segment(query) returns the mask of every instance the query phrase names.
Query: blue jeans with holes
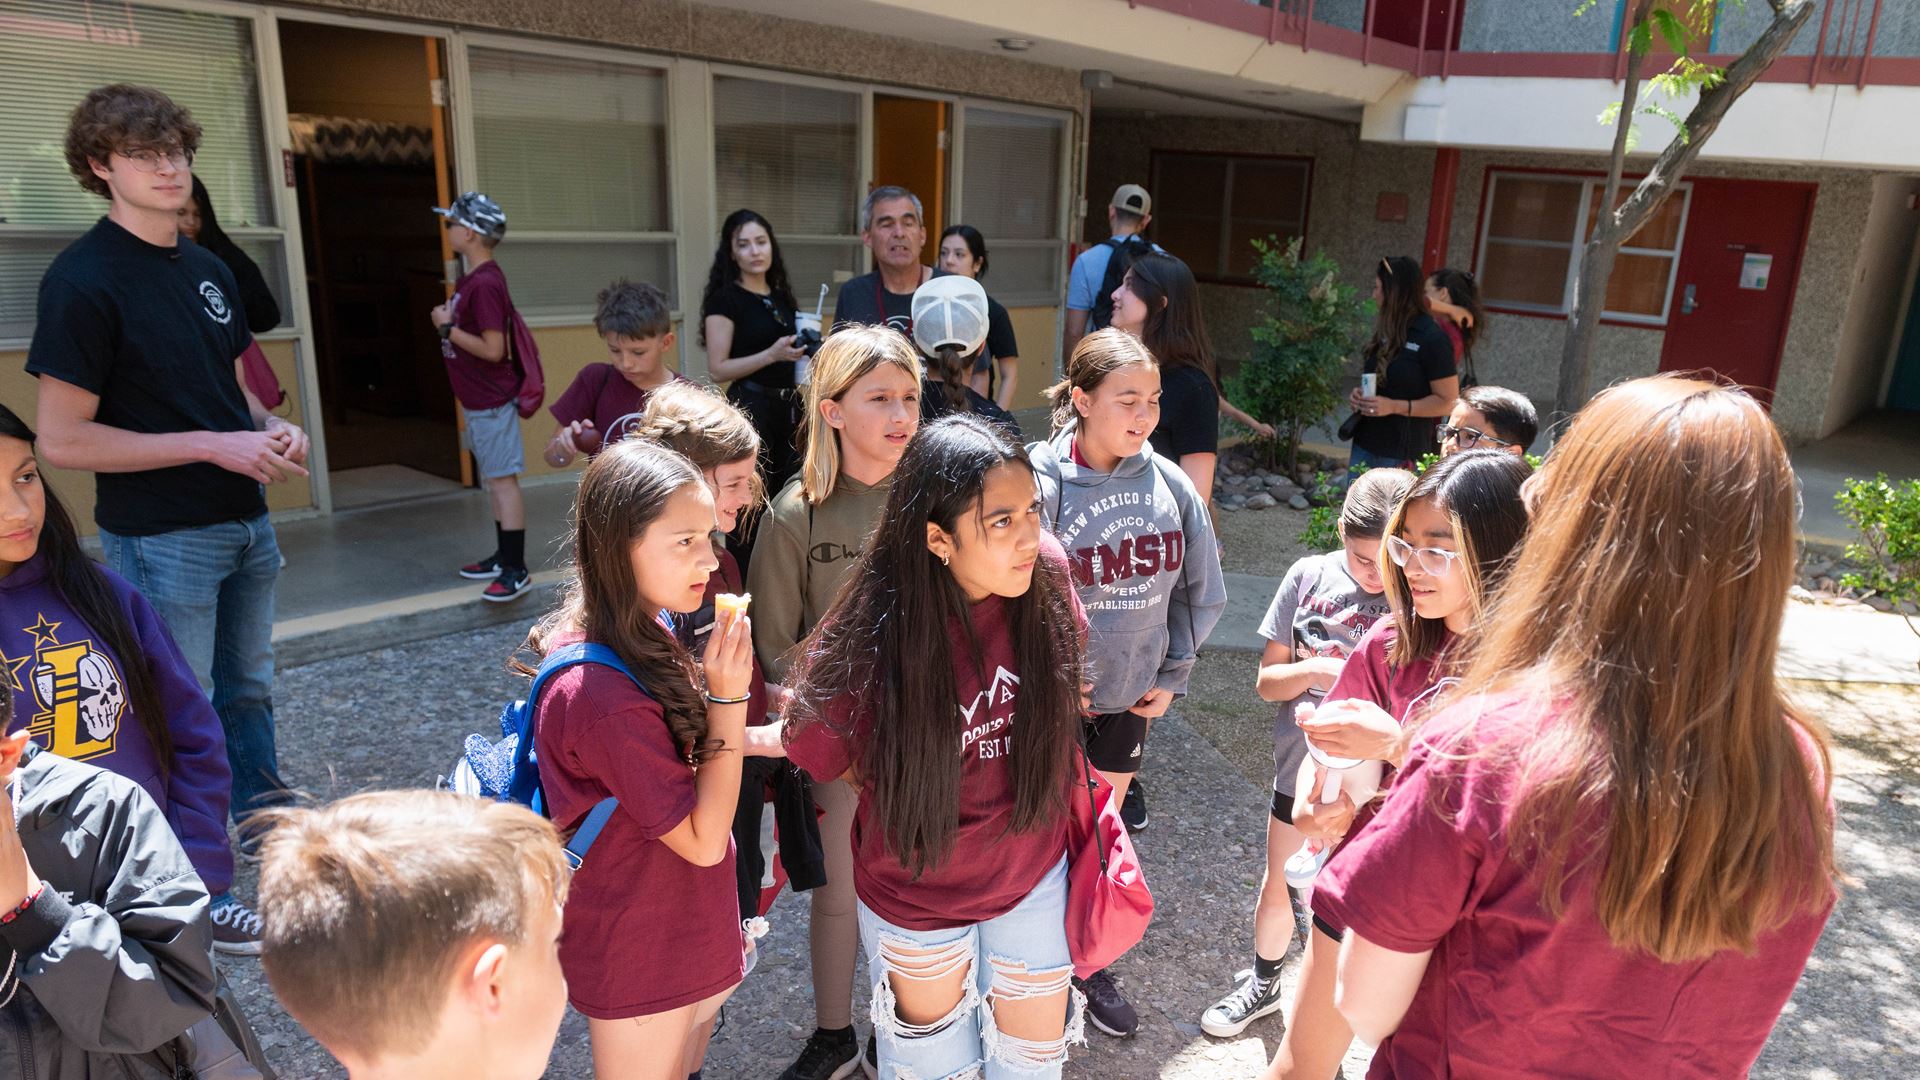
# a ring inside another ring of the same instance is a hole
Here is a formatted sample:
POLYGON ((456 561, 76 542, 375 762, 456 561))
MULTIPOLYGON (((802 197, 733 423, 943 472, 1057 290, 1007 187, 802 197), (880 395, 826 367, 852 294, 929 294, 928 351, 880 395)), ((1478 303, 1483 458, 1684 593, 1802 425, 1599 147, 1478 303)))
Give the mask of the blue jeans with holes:
POLYGON ((1084 998, 1070 983, 1071 959, 1064 928, 1068 888, 1065 858, 1010 912, 985 922, 951 929, 916 931, 892 926, 861 902, 857 907, 859 927, 873 981, 872 1018, 877 1037, 881 1080, 1040 1080, 1060 1077, 1069 1043, 1082 1042, 1084 998), (1066 1026, 1060 1039, 1038 1042, 1000 1033, 993 1020, 992 1002, 1055 994, 1068 991, 1066 1026), (889 973, 897 980, 950 978, 957 969, 969 971, 961 1000, 947 1016, 927 1025, 911 1025, 897 1016, 889 973))
POLYGON ((278 774, 271 692, 274 672, 271 638, 280 555, 273 528, 266 516, 145 536, 124 536, 100 530, 106 564, 130 582, 162 616, 222 722, 233 779, 231 813, 236 823, 255 810, 290 803, 293 796, 278 774))

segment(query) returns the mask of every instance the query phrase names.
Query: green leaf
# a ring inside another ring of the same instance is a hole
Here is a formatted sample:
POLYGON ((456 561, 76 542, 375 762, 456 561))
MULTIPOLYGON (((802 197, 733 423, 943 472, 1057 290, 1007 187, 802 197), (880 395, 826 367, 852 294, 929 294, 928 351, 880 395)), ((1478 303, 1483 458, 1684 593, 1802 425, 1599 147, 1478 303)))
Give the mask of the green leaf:
POLYGON ((1686 56, 1689 50, 1689 31, 1668 9, 1655 7, 1650 13, 1649 19, 1653 26, 1658 31, 1670 50, 1677 56, 1686 56))
POLYGON ((1586 15, 1593 10, 1599 0, 1581 0, 1573 13, 1574 17, 1581 17, 1586 15))
POLYGON ((1640 107, 1639 111, 1644 114, 1665 119, 1675 127, 1679 141, 1684 144, 1690 140, 1690 132, 1683 117, 1673 110, 1664 106, 1656 104, 1647 104, 1640 107))
POLYGON ((1630 32, 1628 40, 1629 51, 1636 55, 1645 55, 1651 49, 1651 30, 1648 24, 1643 22, 1634 26, 1630 32))

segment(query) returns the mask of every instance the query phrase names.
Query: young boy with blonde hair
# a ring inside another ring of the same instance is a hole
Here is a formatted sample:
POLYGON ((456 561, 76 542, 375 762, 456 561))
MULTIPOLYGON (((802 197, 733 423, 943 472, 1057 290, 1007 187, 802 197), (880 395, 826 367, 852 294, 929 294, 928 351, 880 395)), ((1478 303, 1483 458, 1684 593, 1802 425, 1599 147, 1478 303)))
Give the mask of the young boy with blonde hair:
POLYGON ((276 811, 263 847, 258 907, 264 923, 262 962, 269 983, 287 1011, 345 1066, 352 1080, 392 1077, 474 1080, 530 1080, 543 1075, 567 1000, 558 955, 561 912, 571 873, 552 823, 521 806, 448 793, 421 790, 365 793, 320 808, 276 811))

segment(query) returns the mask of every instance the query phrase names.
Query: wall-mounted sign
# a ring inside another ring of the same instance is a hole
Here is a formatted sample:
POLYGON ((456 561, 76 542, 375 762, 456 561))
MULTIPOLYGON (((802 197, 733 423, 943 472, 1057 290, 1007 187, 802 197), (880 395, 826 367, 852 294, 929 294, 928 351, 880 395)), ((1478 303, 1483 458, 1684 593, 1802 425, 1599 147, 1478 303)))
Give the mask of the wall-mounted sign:
POLYGON ((1773 256, 1765 254, 1748 253, 1743 256, 1738 287, 1742 289, 1764 291, 1768 286, 1773 256))

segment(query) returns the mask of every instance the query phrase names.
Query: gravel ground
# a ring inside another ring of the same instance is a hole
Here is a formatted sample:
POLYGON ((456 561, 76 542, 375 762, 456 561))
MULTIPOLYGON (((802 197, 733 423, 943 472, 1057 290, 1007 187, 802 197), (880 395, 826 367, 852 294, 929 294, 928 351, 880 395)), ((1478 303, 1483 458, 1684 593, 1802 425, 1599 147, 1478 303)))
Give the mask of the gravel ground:
MULTIPOLYGON (((1145 783, 1151 792, 1152 825, 1137 842, 1159 905, 1146 941, 1114 968, 1143 1015, 1140 1033, 1126 1041, 1092 1032, 1065 1071, 1072 1078, 1234 1078, 1257 1076, 1282 1034, 1278 1016, 1259 1021, 1237 1040, 1212 1040, 1199 1033, 1197 1018, 1247 962, 1252 907, 1264 857, 1262 841, 1271 764, 1271 708, 1253 697, 1253 655, 1220 651, 1201 660, 1183 708, 1156 726, 1145 783)), ((1920 873, 1913 856, 1920 843, 1920 698, 1909 691, 1808 686, 1802 700, 1835 729, 1841 859, 1860 884, 1848 891, 1755 1077, 1893 1077, 1920 1074, 1920 1009, 1911 990, 1920 974, 1920 873)), ((446 769, 465 733, 486 729, 516 686, 500 666, 522 631, 498 626, 283 671, 277 691, 283 771, 291 782, 323 800, 370 788, 428 786, 446 769)), ((795 1055, 813 1024, 805 954, 807 905, 789 894, 775 908, 759 966, 730 1003, 705 1073, 717 1077, 774 1077, 795 1055)), ((343 1072, 274 1002, 252 961, 227 965, 274 1064, 288 1080, 342 1076, 343 1072)), ((584 1021, 571 1013, 563 1025, 548 1075, 562 1079, 592 1075, 584 1021)), ((1276 523, 1302 515, 1276 509, 1223 515, 1229 522, 1276 523)), ((1362 1076, 1366 1054, 1354 1051, 1344 1075, 1362 1076)), ((1238 535, 1251 549, 1258 532, 1228 532, 1230 558, 1238 535)), ((238 892, 252 895, 252 870, 244 867, 238 892)), ((855 1008, 865 1030, 865 1002, 855 1008)))
POLYGON ((1298 536, 1306 526, 1309 512, 1279 506, 1260 510, 1217 511, 1216 516, 1218 533, 1225 547, 1222 562, 1224 571, 1262 575, 1279 579, 1303 555, 1315 553, 1299 542, 1298 536))

